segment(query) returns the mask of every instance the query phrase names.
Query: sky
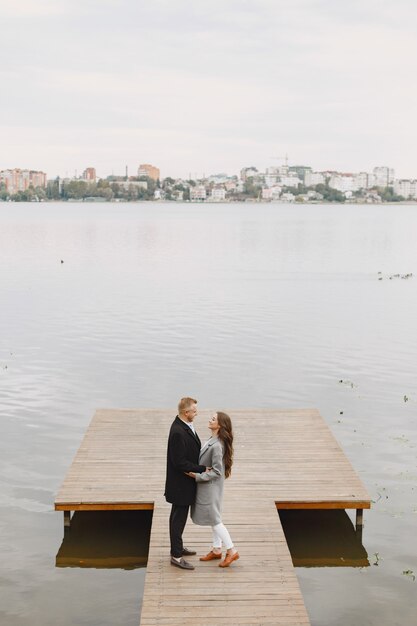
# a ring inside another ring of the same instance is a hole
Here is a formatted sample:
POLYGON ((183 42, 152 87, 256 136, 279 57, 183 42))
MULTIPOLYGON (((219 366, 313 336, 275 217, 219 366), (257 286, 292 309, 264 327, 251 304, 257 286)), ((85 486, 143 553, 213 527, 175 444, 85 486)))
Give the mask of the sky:
POLYGON ((287 154, 289 163, 342 171, 371 171, 376 164, 394 166, 397 177, 417 177, 417 71, 417 3, 413 0, 167 0, 0 0, 0 169, 18 167, 46 171, 49 177, 79 174, 88 166, 95 167, 99 176, 128 173, 134 176, 140 163, 152 163, 160 168, 162 176, 199 176, 223 172, 236 175, 242 167, 254 165, 260 169, 281 163, 287 154))

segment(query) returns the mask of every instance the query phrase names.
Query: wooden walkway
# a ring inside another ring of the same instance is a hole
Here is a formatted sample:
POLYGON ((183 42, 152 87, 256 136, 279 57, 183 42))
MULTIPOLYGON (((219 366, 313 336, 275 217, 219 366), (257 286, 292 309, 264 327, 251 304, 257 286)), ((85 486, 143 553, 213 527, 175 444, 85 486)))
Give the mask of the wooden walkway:
MULTIPOLYGON (((197 569, 187 573, 169 564, 168 506, 163 499, 167 435, 174 416, 169 410, 97 410, 55 502, 55 509, 64 511, 68 521, 69 511, 112 509, 154 509, 140 626, 168 625, 212 626, 229 624, 233 626, 274 624, 285 626, 304 626, 310 624, 276 508, 353 508, 359 510, 370 507, 370 497, 317 410, 228 410, 233 420, 235 435, 235 463, 232 476, 225 484, 224 521, 242 558, 223 571, 216 562, 200 563, 198 557, 189 557, 197 569)), ((210 529, 195 526, 189 521, 184 536, 186 546, 196 548, 200 556, 209 550, 211 536, 210 529)), ((200 437, 204 442, 210 412, 201 410, 195 422, 200 437)))

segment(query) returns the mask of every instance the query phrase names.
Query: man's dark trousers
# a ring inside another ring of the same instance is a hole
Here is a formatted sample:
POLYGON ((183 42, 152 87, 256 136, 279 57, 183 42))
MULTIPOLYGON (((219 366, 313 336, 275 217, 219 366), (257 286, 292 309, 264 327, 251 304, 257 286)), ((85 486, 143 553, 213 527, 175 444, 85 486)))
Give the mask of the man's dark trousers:
POLYGON ((187 520, 189 509, 189 505, 180 505, 172 504, 171 512, 169 520, 170 539, 171 547, 171 555, 178 559, 182 556, 183 548, 183 543, 182 536, 187 520))

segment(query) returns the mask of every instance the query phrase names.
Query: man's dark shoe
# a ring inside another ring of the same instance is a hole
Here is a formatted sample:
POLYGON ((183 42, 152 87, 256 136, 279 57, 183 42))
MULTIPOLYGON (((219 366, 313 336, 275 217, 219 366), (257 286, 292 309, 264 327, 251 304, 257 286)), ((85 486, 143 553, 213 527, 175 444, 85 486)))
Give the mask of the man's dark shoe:
POLYGON ((189 550, 188 548, 184 547, 182 551, 182 555, 185 556, 191 556, 196 555, 196 551, 189 550))
POLYGON ((189 570, 193 570, 195 569, 193 565, 182 558, 178 561, 173 557, 171 557, 171 564, 180 568, 189 570))

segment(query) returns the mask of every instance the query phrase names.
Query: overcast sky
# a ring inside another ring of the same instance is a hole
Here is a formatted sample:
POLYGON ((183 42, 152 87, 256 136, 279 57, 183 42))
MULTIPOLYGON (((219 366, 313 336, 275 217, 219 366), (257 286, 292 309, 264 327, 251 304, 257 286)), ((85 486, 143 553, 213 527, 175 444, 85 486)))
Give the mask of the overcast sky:
POLYGON ((281 163, 271 158, 288 154, 290 164, 309 164, 315 169, 335 168, 344 171, 370 170, 376 165, 391 165, 401 177, 417 176, 417 35, 417 2, 411 0, 59 0, 0 0, 0 85, 0 168, 17 167, 45 170, 50 176, 80 173, 86 166, 94 166, 100 176, 124 173, 126 164, 133 175, 141 162, 159 165, 162 177, 221 172, 236 173, 245 165, 261 167, 281 163))

